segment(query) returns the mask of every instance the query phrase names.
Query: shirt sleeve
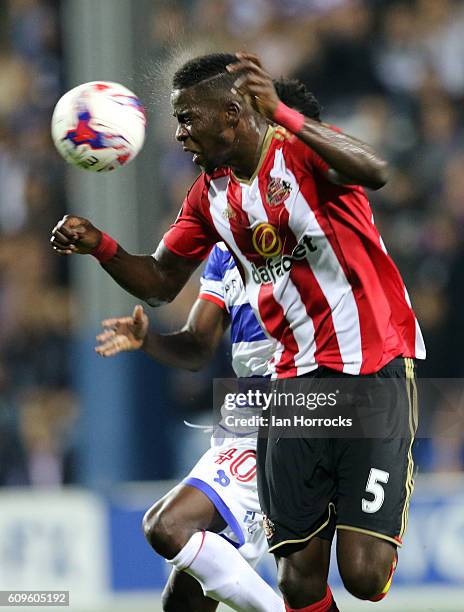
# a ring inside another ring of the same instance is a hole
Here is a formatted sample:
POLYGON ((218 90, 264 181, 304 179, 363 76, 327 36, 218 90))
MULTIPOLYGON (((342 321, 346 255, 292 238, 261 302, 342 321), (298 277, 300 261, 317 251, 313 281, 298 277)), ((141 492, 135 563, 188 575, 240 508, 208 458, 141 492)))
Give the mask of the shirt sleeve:
POLYGON ((309 147, 305 145, 304 148, 304 161, 306 165, 312 169, 316 169, 316 170, 326 176, 330 167, 315 151, 309 147))
POLYGON ((206 181, 204 175, 200 175, 186 196, 179 214, 176 220, 163 237, 163 242, 168 249, 175 254, 182 257, 201 260, 206 258, 214 244, 220 239, 212 226, 208 221, 203 211, 204 207, 209 207, 206 181))
POLYGON ((209 256, 203 273, 201 279, 201 284, 199 298, 212 302, 225 309, 223 274, 222 259, 222 252, 216 244, 209 256))

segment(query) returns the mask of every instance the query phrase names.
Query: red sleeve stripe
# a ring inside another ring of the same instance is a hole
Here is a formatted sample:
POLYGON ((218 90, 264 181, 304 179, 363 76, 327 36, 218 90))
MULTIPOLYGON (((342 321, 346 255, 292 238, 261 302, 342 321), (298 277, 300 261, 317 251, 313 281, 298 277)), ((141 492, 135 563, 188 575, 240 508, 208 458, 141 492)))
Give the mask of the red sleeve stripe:
POLYGON ((225 305, 224 301, 217 297, 213 295, 206 293, 200 293, 198 297, 201 299, 215 303, 215 304, 224 309, 225 309, 225 305))
POLYGON ((197 256, 195 253, 194 255, 185 253, 176 248, 172 242, 170 237, 167 232, 163 237, 162 241, 165 247, 172 253, 177 256, 187 259, 192 260, 196 260, 200 262, 204 260, 208 255, 210 250, 211 250, 213 245, 209 245, 209 249, 204 255, 197 256))

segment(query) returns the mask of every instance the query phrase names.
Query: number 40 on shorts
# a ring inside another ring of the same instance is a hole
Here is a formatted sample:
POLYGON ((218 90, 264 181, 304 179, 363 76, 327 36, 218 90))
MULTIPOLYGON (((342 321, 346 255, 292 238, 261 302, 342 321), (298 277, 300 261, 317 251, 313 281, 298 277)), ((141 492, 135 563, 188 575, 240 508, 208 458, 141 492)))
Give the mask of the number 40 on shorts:
POLYGON ((230 461, 229 468, 231 474, 237 481, 242 483, 249 482, 256 477, 256 451, 249 449, 245 450, 235 457, 238 449, 234 448, 218 454, 215 463, 218 464, 222 464, 230 461))

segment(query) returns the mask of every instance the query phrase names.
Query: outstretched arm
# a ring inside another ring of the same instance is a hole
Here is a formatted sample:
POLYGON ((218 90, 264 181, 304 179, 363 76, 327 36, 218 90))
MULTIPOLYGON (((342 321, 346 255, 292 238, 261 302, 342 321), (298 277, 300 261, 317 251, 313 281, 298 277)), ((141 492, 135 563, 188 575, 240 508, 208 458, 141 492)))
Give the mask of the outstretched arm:
POLYGON ((122 247, 118 246, 116 253, 108 262, 101 264, 104 268, 120 286, 133 295, 145 301, 152 306, 159 306, 172 301, 184 286, 191 275, 201 262, 177 256, 160 243, 154 255, 132 255, 126 252, 122 247))
POLYGON ((255 109, 272 121, 283 125, 295 133, 297 137, 314 150, 329 165, 328 178, 336 183, 345 183, 358 184, 374 189, 380 189, 387 181, 387 162, 377 155, 369 145, 346 134, 334 130, 320 122, 306 117, 285 107, 278 97, 270 76, 262 67, 257 55, 246 53, 237 53, 237 62, 228 66, 229 72, 240 72, 234 87, 237 92, 249 97, 255 109), (288 116, 294 120, 288 124, 288 116))
POLYGON ((198 298, 191 310, 185 325, 181 330, 168 334, 160 334, 150 330, 147 316, 140 305, 136 306, 131 317, 125 317, 109 319, 102 322, 104 330, 97 338, 98 344, 95 351, 103 356, 112 356, 123 351, 131 351, 141 349, 158 362, 174 367, 195 371, 201 369, 210 359, 217 348, 229 321, 225 310, 214 303, 198 298))
MULTIPOLYGON (((100 259, 103 267, 121 287, 133 295, 145 301, 152 306, 157 306, 172 301, 182 288, 201 261, 176 256, 161 243, 154 255, 133 255, 128 253, 119 245, 114 244, 114 249, 110 251, 111 257, 106 260, 104 256, 100 259)), ((108 238, 87 219, 75 216, 66 215, 56 226, 53 231, 51 240, 54 250, 60 255, 83 254, 91 254, 101 247, 103 241, 108 238)))

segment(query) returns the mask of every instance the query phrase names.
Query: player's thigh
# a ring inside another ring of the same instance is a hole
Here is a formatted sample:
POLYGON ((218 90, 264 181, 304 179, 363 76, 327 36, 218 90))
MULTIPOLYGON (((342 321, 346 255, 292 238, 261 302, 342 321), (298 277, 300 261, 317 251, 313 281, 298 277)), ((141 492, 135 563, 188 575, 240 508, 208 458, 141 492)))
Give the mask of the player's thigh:
POLYGON ((349 530, 374 536, 400 546, 407 524, 409 502, 413 487, 412 457, 410 440, 397 438, 390 440, 371 439, 367 440, 355 440, 348 447, 339 470, 339 483, 337 493, 337 531, 349 530))
POLYGON ((218 606, 218 602, 209 598, 204 595, 201 585, 195 578, 184 572, 179 572, 175 569, 173 569, 163 592, 162 600, 163 602, 163 610, 166 612, 178 612, 181 610, 184 612, 215 612, 218 606))
POLYGON ((300 549, 329 524, 333 510, 333 499, 335 491, 335 483, 332 476, 331 453, 327 440, 319 439, 289 438, 260 439, 258 445, 258 486, 260 500, 264 517, 264 526, 270 551, 282 557, 282 549, 286 551, 300 549))

